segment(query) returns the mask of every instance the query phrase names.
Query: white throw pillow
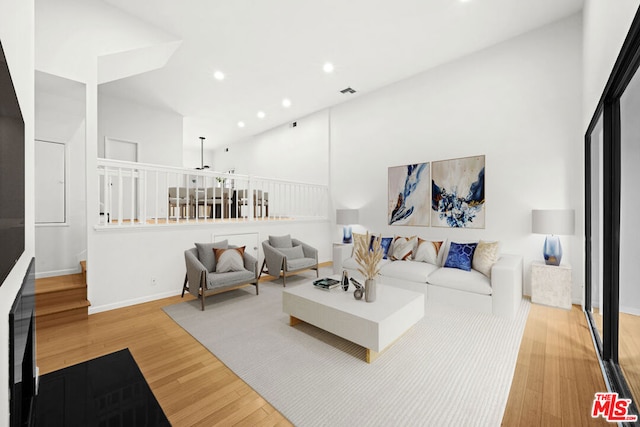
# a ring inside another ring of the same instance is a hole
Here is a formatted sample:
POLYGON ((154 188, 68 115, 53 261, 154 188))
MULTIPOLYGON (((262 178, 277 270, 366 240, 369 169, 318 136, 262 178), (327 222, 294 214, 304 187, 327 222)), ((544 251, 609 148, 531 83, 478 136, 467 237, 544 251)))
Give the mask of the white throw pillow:
POLYGON ((438 255, 443 244, 443 241, 431 241, 418 238, 418 244, 413 256, 414 261, 424 262, 429 263, 434 265, 438 265, 438 255))
POLYGON ((473 256, 472 265, 473 269, 480 272, 490 279, 491 277, 491 268, 498 261, 499 242, 490 242, 480 241, 477 246, 473 256))
POLYGON ((216 261, 216 273, 221 273, 237 271, 243 271, 244 267, 243 254, 244 256, 245 246, 239 248, 219 249, 214 249, 216 261))

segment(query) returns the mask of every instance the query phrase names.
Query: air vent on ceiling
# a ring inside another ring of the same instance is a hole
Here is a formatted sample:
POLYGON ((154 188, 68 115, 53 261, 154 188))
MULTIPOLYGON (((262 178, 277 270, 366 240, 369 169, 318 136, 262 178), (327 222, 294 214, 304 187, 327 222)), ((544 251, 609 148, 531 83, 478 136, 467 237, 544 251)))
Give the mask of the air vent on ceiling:
POLYGON ((354 88, 349 87, 346 88, 340 91, 340 93, 345 94, 352 94, 357 92, 353 89, 354 88))

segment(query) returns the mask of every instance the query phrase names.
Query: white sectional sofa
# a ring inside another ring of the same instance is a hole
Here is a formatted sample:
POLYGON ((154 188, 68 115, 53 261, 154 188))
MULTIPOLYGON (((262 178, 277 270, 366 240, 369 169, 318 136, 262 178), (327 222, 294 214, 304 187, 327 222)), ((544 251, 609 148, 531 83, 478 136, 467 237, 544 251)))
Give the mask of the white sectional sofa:
MULTIPOLYGON (((380 264, 380 276, 378 281, 385 284, 423 293, 425 297, 425 305, 430 304, 447 305, 465 309, 488 313, 507 318, 514 318, 522 298, 523 263, 522 256, 502 254, 491 268, 490 278, 484 274, 473 269, 466 271, 456 268, 444 267, 451 242, 445 241, 439 253, 436 264, 411 260, 399 260, 383 259, 380 264)), ((350 277, 363 278, 358 271, 358 265, 352 255, 342 261, 342 268, 346 270, 350 277)))

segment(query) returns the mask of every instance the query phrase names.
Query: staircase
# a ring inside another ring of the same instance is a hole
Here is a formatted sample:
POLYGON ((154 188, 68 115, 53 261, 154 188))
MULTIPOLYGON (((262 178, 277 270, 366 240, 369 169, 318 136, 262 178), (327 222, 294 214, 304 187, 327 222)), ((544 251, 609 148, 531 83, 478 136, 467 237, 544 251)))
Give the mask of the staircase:
POLYGON ((88 308, 91 304, 87 299, 86 270, 86 263, 81 262, 82 269, 82 273, 37 279, 35 284, 36 306, 36 322, 37 328, 42 328, 69 323, 81 320, 86 320, 88 317, 88 308))

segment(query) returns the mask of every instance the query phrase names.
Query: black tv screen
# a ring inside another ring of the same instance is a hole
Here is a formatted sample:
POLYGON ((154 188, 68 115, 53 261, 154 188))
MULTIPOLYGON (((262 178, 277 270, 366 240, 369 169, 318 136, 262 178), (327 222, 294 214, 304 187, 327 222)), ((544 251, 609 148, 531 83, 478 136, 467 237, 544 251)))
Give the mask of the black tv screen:
POLYGON ((25 147, 24 124, 20 108, 1 42, 0 43, 0 286, 24 251, 25 239, 24 231, 25 203, 25 147))

